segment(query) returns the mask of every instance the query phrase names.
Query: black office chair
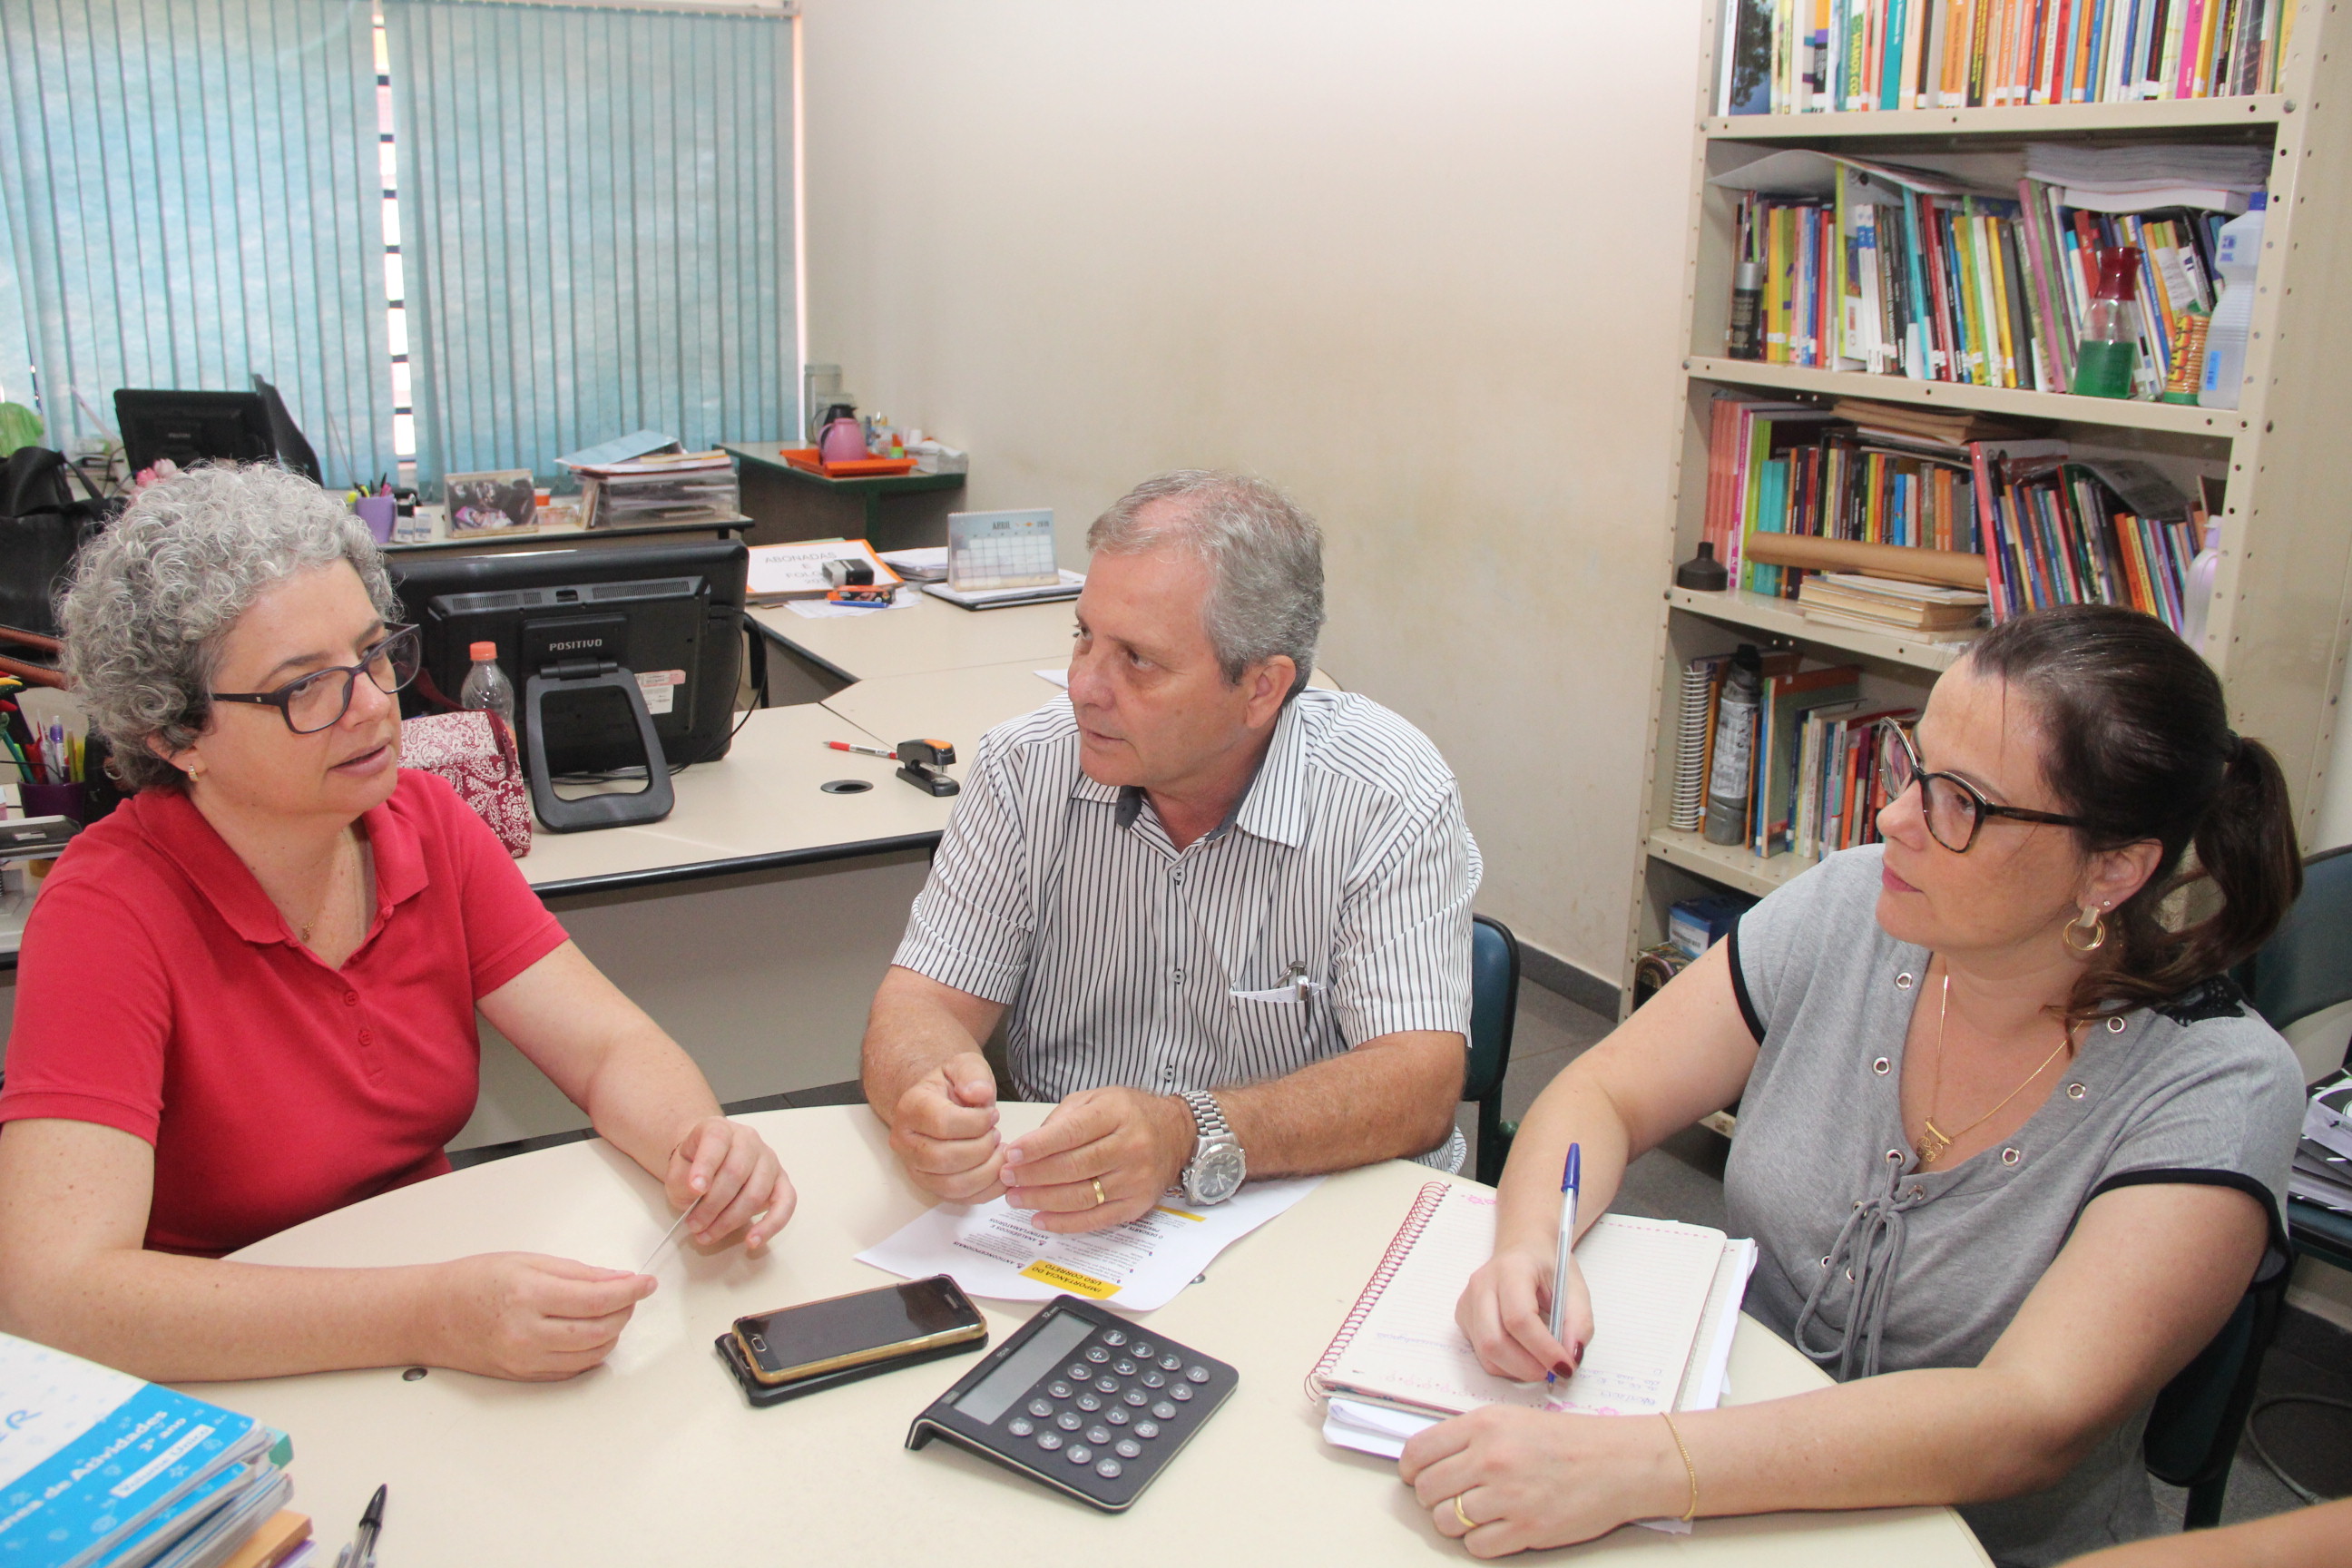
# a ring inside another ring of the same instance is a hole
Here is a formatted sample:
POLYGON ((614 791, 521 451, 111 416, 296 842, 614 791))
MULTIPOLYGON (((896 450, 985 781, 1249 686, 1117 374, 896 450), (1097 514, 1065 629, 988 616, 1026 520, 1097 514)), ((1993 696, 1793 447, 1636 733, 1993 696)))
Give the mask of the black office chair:
POLYGON ((1461 1098, 1479 1106, 1474 1170, 1477 1181, 1491 1185, 1499 1180, 1516 1128, 1502 1119, 1502 1091, 1510 1057, 1520 976, 1520 953, 1514 935, 1505 924, 1489 917, 1476 914, 1473 919, 1472 998, 1468 1058, 1461 1098))
POLYGON ((2219 1524, 2230 1470, 2253 1402, 2262 1359, 2274 1335, 2292 1269, 2284 1266, 2252 1286, 2214 1340, 2158 1394, 2146 1428, 2142 1448, 2147 1468, 2158 1479, 2187 1489, 2183 1530, 2210 1528, 2219 1524))

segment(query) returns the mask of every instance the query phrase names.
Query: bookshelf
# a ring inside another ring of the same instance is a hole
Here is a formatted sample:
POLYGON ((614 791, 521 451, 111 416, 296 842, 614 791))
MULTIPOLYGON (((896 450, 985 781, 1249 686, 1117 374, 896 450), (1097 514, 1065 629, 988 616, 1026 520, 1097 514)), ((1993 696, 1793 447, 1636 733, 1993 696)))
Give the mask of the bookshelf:
POLYGON ((2352 66, 2339 0, 2302 0, 2275 94, 2175 100, 1721 117, 1715 112, 1724 0, 1708 0, 1703 11, 1687 198, 1689 215, 1671 500, 1663 520, 1660 599, 1638 838, 1643 847, 1630 894, 1622 1009, 1630 1009, 1633 957, 1663 939, 1668 909, 1685 897, 1728 889, 1761 897, 1814 863, 1788 854, 1765 858, 1667 827, 1677 732, 1680 672, 1689 659, 1749 642, 1862 668, 1865 699, 1918 703, 1965 647, 1808 623, 1789 601, 1739 590, 1698 592, 1671 586, 1674 564, 1691 556, 1702 533, 1707 486, 1709 408, 1718 387, 1786 399, 1858 397, 2026 421, 2092 451, 2137 456, 2225 478, 2222 550, 2204 651, 2222 678, 2235 728, 2263 740, 2281 756, 2305 835, 2313 826, 2335 741, 2337 696, 2352 637, 2352 66), (1797 146, 1899 161, 1904 153, 2008 150, 2035 140, 2095 143, 2236 142, 2271 150, 2270 200, 2241 409, 2215 410, 1734 360, 1724 356, 1735 248, 1735 198, 1708 178, 1771 153, 1797 146))

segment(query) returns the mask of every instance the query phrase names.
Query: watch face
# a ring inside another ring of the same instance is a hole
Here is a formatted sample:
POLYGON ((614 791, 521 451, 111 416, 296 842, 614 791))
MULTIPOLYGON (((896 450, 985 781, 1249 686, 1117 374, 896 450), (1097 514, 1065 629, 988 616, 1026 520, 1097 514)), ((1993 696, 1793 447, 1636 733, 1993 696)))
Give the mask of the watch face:
POLYGON ((1187 1179, 1188 1193, 1195 1202, 1212 1205, 1230 1198, 1244 1182, 1245 1168, 1243 1152, 1236 1143, 1223 1142, 1212 1144, 1197 1155, 1187 1179))

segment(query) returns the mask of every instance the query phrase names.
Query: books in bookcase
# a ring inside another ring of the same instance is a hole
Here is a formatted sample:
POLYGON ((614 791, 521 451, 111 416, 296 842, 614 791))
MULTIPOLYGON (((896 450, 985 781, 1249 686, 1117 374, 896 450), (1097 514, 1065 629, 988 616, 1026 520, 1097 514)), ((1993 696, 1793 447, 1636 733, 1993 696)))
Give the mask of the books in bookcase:
POLYGON ((1722 64, 1715 106, 1718 114, 1826 113, 2224 97, 2277 92, 2299 5, 2298 0, 1725 0, 1720 15, 1722 64))

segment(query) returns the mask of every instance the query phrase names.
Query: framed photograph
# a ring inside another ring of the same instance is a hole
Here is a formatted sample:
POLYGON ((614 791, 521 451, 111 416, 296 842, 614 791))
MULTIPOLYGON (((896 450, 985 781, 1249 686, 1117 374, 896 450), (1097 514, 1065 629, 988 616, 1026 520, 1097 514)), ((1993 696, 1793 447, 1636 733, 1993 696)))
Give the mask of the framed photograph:
POLYGON ((538 525, 534 478, 529 469, 446 475, 444 481, 448 532, 454 535, 535 531, 538 525))

